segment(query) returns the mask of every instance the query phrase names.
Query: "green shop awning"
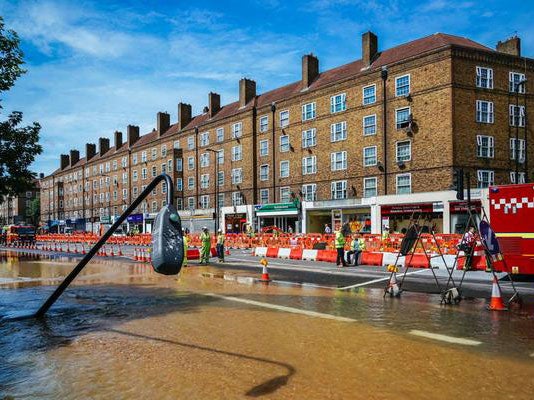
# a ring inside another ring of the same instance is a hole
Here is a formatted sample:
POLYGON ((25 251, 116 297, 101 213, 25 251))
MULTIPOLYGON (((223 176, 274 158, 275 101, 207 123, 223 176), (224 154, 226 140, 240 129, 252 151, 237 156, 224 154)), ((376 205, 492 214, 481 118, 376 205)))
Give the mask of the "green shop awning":
POLYGON ((260 216, 275 216, 294 215, 298 215, 298 209, 295 203, 292 202, 288 203, 281 203, 265 204, 258 208, 257 207, 256 213, 260 216))

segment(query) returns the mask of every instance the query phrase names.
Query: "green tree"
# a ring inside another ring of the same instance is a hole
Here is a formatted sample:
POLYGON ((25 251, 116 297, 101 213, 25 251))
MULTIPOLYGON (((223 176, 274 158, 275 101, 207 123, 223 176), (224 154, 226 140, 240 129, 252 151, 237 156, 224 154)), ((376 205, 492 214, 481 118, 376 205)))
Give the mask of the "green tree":
POLYGON ((41 198, 37 197, 30 202, 29 211, 29 215, 32 219, 32 223, 37 226, 39 224, 40 216, 40 199, 41 198))
MULTIPOLYGON (((40 125, 35 122, 29 126, 20 126, 24 115, 19 111, 12 111, 6 121, 0 121, 0 203, 6 194, 14 196, 32 187, 32 179, 36 176, 29 169, 36 156, 42 152, 42 147, 38 144, 39 138, 40 125)), ((14 84, 17 78, 26 72, 22 67, 24 63, 18 35, 13 30, 5 30, 3 19, 0 15, 0 95, 9 90, 14 84)), ((0 111, 3 109, 0 104, 0 111)))

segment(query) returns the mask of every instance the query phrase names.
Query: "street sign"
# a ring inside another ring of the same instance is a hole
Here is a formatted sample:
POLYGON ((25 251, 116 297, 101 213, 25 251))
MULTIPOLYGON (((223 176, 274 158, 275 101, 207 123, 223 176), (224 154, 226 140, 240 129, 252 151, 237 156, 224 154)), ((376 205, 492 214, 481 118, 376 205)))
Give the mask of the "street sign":
POLYGON ((479 230, 481 237, 485 242, 489 251, 491 255, 496 255, 500 253, 500 248, 495 233, 492 229, 488 222, 482 220, 479 225, 479 230))

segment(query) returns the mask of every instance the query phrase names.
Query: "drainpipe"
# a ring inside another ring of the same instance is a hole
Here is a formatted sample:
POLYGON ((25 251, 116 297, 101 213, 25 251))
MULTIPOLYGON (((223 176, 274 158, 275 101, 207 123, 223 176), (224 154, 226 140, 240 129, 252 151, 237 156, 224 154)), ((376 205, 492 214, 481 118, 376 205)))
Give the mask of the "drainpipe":
POLYGON ((276 105, 274 101, 271 105, 272 119, 272 171, 273 193, 273 203, 276 203, 276 166, 275 161, 276 163, 275 152, 276 147, 275 132, 275 117, 276 105))
POLYGON ((383 109, 382 113, 383 119, 383 152, 384 182, 384 195, 388 194, 388 174, 387 139, 387 102, 386 83, 388 76, 388 71, 386 66, 383 66, 381 72, 381 76, 383 84, 382 86, 383 94, 383 109))

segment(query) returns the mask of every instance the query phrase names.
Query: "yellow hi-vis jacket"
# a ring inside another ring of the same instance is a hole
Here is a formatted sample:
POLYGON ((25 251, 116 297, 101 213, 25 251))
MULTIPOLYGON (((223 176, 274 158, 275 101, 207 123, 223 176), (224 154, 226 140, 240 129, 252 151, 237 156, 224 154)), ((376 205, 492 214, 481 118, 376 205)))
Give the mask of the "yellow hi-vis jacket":
POLYGON ((338 231, 335 232, 335 248, 344 248, 345 242, 345 238, 342 233, 342 232, 338 230, 338 231))

